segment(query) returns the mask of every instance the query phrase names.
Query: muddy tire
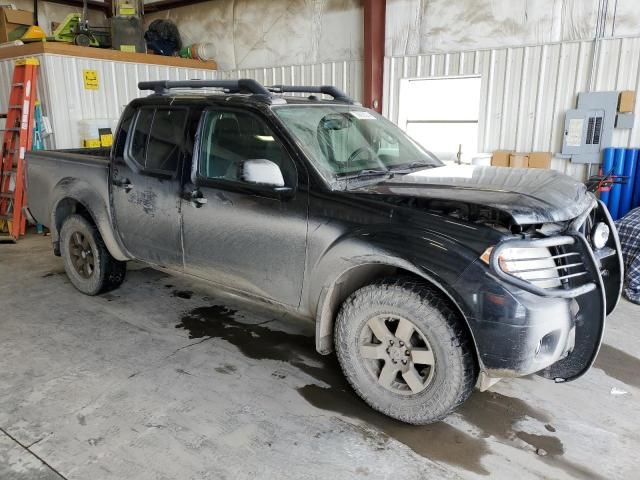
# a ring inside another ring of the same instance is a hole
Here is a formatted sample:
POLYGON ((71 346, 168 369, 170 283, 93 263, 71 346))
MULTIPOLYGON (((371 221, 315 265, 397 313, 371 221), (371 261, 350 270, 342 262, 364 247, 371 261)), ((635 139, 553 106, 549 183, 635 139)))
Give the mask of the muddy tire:
POLYGON ((471 340, 465 326, 440 293, 428 285, 408 279, 388 279, 364 287, 352 294, 343 304, 336 320, 334 337, 337 356, 345 376, 357 394, 373 408, 393 418, 412 424, 429 424, 445 418, 467 399, 473 390, 477 379, 478 369, 471 340))
POLYGON ((107 249, 96 227, 80 215, 71 215, 63 223, 60 234, 60 249, 66 273, 72 284, 80 291, 88 295, 96 295, 119 287, 124 280, 126 272, 126 262, 117 261, 111 255, 107 249))

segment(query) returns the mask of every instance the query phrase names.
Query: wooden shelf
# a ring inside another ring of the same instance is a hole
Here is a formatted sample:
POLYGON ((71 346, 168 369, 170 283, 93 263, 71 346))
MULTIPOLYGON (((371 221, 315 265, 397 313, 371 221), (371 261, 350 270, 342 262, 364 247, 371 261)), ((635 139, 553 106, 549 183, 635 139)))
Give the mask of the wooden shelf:
POLYGON ((211 70, 217 70, 217 64, 213 61, 206 62, 197 60, 148 54, 122 52, 117 50, 83 47, 61 42, 36 42, 18 46, 0 48, 0 59, 22 57, 30 55, 51 54, 90 58, 143 64, 160 65, 178 67, 211 70))

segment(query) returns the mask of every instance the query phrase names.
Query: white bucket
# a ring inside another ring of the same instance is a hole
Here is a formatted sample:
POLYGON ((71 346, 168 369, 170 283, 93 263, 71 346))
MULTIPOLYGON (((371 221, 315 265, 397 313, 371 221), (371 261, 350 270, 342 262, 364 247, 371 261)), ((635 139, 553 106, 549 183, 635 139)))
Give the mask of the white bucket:
POLYGON ((492 154, 486 153, 488 154, 480 154, 472 158, 472 165, 481 166, 490 166, 491 162, 492 154))
POLYGON ((197 45, 197 55, 200 60, 206 61, 210 61, 214 60, 215 54, 215 47, 213 43, 201 43, 197 45))

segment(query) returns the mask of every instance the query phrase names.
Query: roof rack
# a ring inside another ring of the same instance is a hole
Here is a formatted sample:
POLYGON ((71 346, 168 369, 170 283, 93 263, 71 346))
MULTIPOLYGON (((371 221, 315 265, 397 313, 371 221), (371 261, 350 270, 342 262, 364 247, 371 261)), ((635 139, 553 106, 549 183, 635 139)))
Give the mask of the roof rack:
POLYGON ((266 87, 268 91, 276 93, 317 93, 331 96, 334 100, 355 105, 356 102, 347 95, 341 90, 334 86, 330 86, 326 85, 322 86, 300 86, 278 85, 266 87))
POLYGON ((239 93, 259 95, 263 95, 267 97, 271 97, 271 93, 262 85, 258 82, 252 79, 241 79, 237 80, 189 80, 173 81, 169 80, 149 81, 138 82, 138 88, 141 90, 152 90, 157 94, 167 94, 169 89, 178 88, 218 88, 230 93, 239 93))
POLYGON ((275 93, 318 93, 331 96, 336 101, 352 104, 358 104, 335 86, 300 86, 278 85, 266 87, 255 80, 251 79, 239 79, 237 80, 184 80, 174 81, 170 80, 144 81, 138 83, 139 90, 153 90, 155 94, 162 95, 168 94, 170 89, 179 88, 189 88, 193 89, 204 88, 217 88, 231 94, 251 94, 268 103, 282 102, 283 100, 273 95, 275 93))

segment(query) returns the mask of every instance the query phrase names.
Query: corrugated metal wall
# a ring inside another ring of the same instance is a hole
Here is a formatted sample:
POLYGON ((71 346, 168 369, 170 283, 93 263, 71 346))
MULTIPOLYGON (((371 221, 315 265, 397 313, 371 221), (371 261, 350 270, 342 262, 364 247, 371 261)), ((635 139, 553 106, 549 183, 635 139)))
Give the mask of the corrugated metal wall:
POLYGON ((339 87, 357 101, 361 101, 363 80, 363 61, 347 61, 323 63, 304 65, 291 65, 287 66, 234 70, 219 72, 222 78, 226 79, 249 78, 255 79, 265 85, 285 84, 290 85, 323 85, 330 84, 339 87))
MULTIPOLYGON (((512 149, 520 151, 549 151, 557 153, 561 150, 565 110, 575 107, 577 93, 588 89, 593 41, 582 41, 518 47, 413 56, 389 57, 385 59, 385 75, 383 113, 394 122, 398 121, 400 85, 402 78, 424 78, 463 75, 482 75, 482 84, 478 151, 489 152, 499 149, 512 149)), ((640 37, 603 39, 596 59, 595 90, 640 90, 640 37)), ((615 146, 632 147, 640 146, 640 128, 637 121, 634 130, 616 130, 613 139, 615 146)), ((587 172, 583 166, 571 164, 566 160, 555 158, 552 167, 582 179, 587 172)), ((636 115, 640 114, 640 102, 636 107, 636 115)))
MULTIPOLYGON (((49 117, 54 134, 46 141, 47 148, 75 148, 81 146, 78 124, 79 120, 96 119, 118 119, 125 105, 135 98, 146 95, 150 92, 140 92, 137 87, 139 81, 164 79, 183 80, 196 78, 207 79, 214 79, 218 76, 216 71, 142 64, 48 54, 37 56, 41 64, 38 82, 38 97, 42 102, 44 114, 49 117), (83 73, 85 69, 98 71, 99 90, 89 90, 84 88, 83 73)), ((0 60, 0 91, 9 92, 13 70, 14 60, 0 60)), ((0 111, 6 111, 7 96, 0 96, 0 111)))

